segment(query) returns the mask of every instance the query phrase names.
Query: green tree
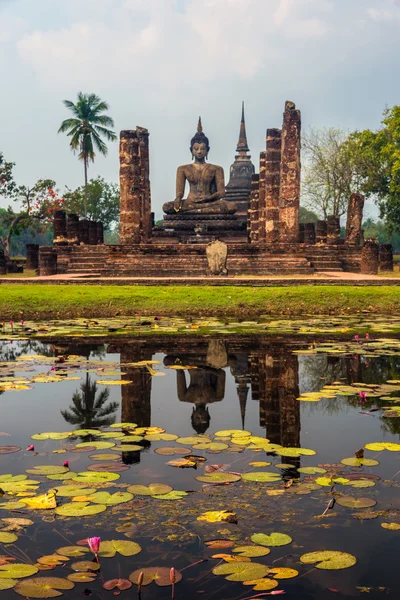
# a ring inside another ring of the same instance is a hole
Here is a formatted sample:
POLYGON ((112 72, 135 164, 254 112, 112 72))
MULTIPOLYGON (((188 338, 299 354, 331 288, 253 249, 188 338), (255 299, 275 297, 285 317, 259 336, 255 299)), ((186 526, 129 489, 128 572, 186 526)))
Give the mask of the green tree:
POLYGON ((111 117, 103 113, 109 109, 108 104, 100 99, 96 94, 85 94, 78 92, 78 101, 74 104, 71 100, 63 100, 64 105, 72 112, 73 117, 63 121, 57 133, 66 133, 71 138, 70 147, 74 153, 79 151, 78 158, 83 161, 84 165, 85 188, 84 205, 84 216, 87 217, 88 207, 88 178, 87 173, 89 160, 94 162, 95 154, 95 149, 106 157, 108 150, 103 138, 109 141, 115 141, 117 137, 110 127, 114 127, 114 122, 111 117))
POLYGON ((12 172, 14 167, 15 163, 9 162, 6 161, 2 152, 0 152, 0 197, 7 198, 11 197, 15 191, 16 185, 12 172))
POLYGON ((312 129, 304 135, 302 140, 303 158, 302 205, 317 213, 325 219, 330 215, 339 217, 347 211, 348 201, 352 193, 361 191, 360 186, 362 180, 359 155, 354 148, 350 149, 346 143, 348 139, 348 133, 338 128, 329 128, 325 129, 312 129))
MULTIPOLYGON (((102 177, 98 177, 89 181, 87 187, 87 217, 92 220, 102 222, 106 231, 110 231, 119 221, 120 203, 120 195, 119 184, 106 182, 102 177)), ((70 212, 74 212, 82 216, 85 211, 85 187, 80 187, 73 191, 69 190, 63 195, 64 201, 64 207, 70 212)))
POLYGON ((86 429, 91 428, 106 427, 115 422, 115 413, 119 405, 117 402, 111 402, 107 405, 109 397, 109 390, 105 389, 98 394, 96 382, 91 380, 87 373, 85 383, 80 386, 80 391, 75 392, 72 398, 72 404, 67 411, 61 411, 63 418, 69 423, 73 425, 77 425, 81 428, 86 429))
POLYGON ((54 190, 55 184, 54 180, 39 180, 32 187, 26 186, 17 186, 13 191, 13 199, 20 202, 21 207, 20 211, 16 212, 10 207, 5 211, 0 214, 0 245, 3 247, 6 258, 9 259, 11 252, 11 241, 13 237, 32 227, 37 231, 47 229, 51 224, 54 211, 62 207, 63 201, 54 190))
POLYGON ((354 132, 350 137, 347 144, 349 153, 356 154, 362 157, 362 168, 363 190, 367 197, 373 198, 380 208, 380 216, 384 219, 387 229, 391 232, 396 231, 400 232, 400 106, 394 106, 384 111, 381 128, 376 131, 367 130, 354 132))
POLYGON ((301 206, 300 208, 300 212, 299 219, 300 223, 315 223, 317 222, 319 218, 317 214, 311 210, 301 206))

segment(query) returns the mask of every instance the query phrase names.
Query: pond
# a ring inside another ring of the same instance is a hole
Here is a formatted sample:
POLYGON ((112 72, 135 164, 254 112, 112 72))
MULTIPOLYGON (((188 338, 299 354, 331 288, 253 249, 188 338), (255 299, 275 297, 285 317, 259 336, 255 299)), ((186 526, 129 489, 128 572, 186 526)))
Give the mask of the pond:
POLYGON ((400 535, 400 340, 387 334, 329 335, 317 338, 268 335, 201 335, 195 331, 190 336, 102 338, 4 339, 0 342, 0 599, 52 597, 107 599, 120 594, 122 598, 137 597, 139 572, 145 574, 139 597, 155 600, 173 597, 241 600, 283 593, 297 600, 358 597, 398 599, 400 591, 397 569, 400 535), (97 560, 88 547, 87 538, 101 537, 97 560))

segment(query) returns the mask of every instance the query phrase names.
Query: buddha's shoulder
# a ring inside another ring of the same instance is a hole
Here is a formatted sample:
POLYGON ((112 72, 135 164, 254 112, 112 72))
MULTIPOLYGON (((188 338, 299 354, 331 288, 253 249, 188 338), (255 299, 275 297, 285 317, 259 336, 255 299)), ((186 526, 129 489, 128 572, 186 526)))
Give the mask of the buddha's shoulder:
POLYGON ((189 164, 179 166, 177 170, 178 172, 181 171, 193 170, 193 164, 189 164))

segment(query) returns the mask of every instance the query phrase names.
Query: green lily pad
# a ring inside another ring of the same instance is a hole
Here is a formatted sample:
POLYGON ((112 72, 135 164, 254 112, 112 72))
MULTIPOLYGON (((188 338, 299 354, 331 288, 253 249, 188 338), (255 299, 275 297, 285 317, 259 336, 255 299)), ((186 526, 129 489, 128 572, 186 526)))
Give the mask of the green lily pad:
POLYGON ((347 466, 375 466, 379 464, 379 461, 378 461, 374 459, 366 458, 362 458, 350 457, 341 460, 341 463, 347 466))
POLYGON ((209 437, 202 435, 197 435, 199 436, 181 437, 176 439, 176 442, 183 445, 189 445, 189 446, 205 442, 206 443, 207 443, 211 441, 209 437))
POLYGON ((22 578, 29 577, 37 573, 39 569, 33 565, 21 563, 12 563, 14 564, 0 565, 0 579, 18 579, 22 578))
POLYGON ((114 450, 120 452, 134 452, 143 451, 144 447, 140 445, 134 444, 120 444, 117 446, 115 446, 114 450))
POLYGON ((12 543, 18 540, 18 536, 12 533, 4 531, 0 531, 0 543, 2 543, 7 544, 12 543))
POLYGON ((243 437, 250 436, 252 432, 241 430, 237 430, 233 429, 235 430, 222 430, 218 431, 214 434, 216 438, 217 437, 232 437, 230 436, 237 437, 243 437))
POLYGON ((343 485, 350 482, 348 481, 350 480, 343 478, 318 477, 315 481, 318 485, 323 486, 331 487, 336 484, 343 485))
POLYGON ((258 545, 265 546, 270 546, 274 547, 287 545, 291 543, 293 539, 289 535, 275 532, 268 535, 260 533, 254 534, 251 537, 251 541, 258 545))
POLYGON ((272 483, 279 481, 281 477, 279 473, 271 472, 251 472, 242 474, 242 479, 245 481, 272 483))
POLYGON ((70 567, 74 570, 80 572, 96 571, 100 569, 100 565, 98 562, 88 561, 79 561, 71 564, 70 567))
POLYGON ((140 545, 135 542, 127 540, 113 540, 109 541, 101 541, 98 556, 103 557, 109 558, 114 557, 118 553, 123 556, 128 557, 136 555, 140 553, 142 549, 140 545))
POLYGON ((336 570, 349 568, 355 565, 357 561, 356 557, 348 553, 337 551, 319 551, 305 554, 300 557, 300 561, 304 564, 315 564, 315 567, 319 569, 330 570, 336 570))
POLYGON ((238 546, 233 548, 232 551, 233 553, 237 553, 241 556, 253 558, 254 557, 259 557, 268 555, 270 553, 270 549, 266 547, 262 546, 250 545, 245 546, 238 546))
POLYGON ((221 510, 219 511, 208 511, 204 513, 197 517, 197 521, 205 521, 210 523, 221 522, 237 522, 237 517, 235 513, 231 511, 227 510, 221 510))
POLYGON ((52 481, 67 481, 74 478, 77 474, 77 473, 72 471, 68 471, 68 472, 51 475, 47 475, 46 478, 52 481))
POLYGON ((110 425, 110 428, 117 428, 128 429, 132 429, 137 427, 137 424, 128 422, 125 422, 121 423, 115 423, 110 425))
POLYGON ((261 578, 250 580, 244 581, 243 584, 246 585, 250 585, 254 586, 253 589, 255 591, 267 591, 271 590, 275 588, 279 585, 277 581, 273 579, 267 577, 265 578, 261 578))
POLYGON ((210 473, 198 476, 195 479, 202 482, 209 483, 232 483, 240 480, 242 476, 237 474, 233 473, 220 472, 218 471, 216 472, 210 473))
POLYGON ((69 485, 61 486, 57 488, 57 496, 61 497, 65 497, 84 496, 93 494, 93 488, 85 488, 81 486, 74 484, 76 485, 69 485))
POLYGON ((28 477, 28 476, 23 474, 14 476, 11 474, 2 474, 4 475, 0 475, 0 484, 3 483, 10 483, 24 481, 29 478, 28 477))
POLYGON ((56 513, 62 516, 73 517, 80 517, 91 516, 105 511, 107 507, 104 505, 98 504, 94 505, 87 502, 71 502, 58 507, 55 509, 56 513))
POLYGON ((385 523, 381 523, 381 527, 392 531, 399 531, 400 529, 400 524, 392 522, 393 523, 389 523, 383 522, 385 523))
POLYGON ((317 454, 315 450, 305 448, 284 448, 282 447, 275 451, 280 455, 283 456, 291 457, 310 456, 317 454))
POLYGON ((120 475, 116 473, 104 472, 88 471, 84 471, 86 472, 81 472, 77 474, 78 475, 71 480, 82 483, 100 483, 114 481, 120 478, 120 475))
POLYGON ((35 434, 31 436, 31 439, 36 440, 49 440, 47 439, 56 440, 62 440, 66 439, 72 435, 71 432, 47 432, 45 433, 41 433, 35 434))
POLYGON ((376 485, 374 481, 367 479, 362 479, 358 480, 350 480, 348 484, 347 485, 354 488, 359 489, 373 487, 376 485))
MULTIPOLYGON (((163 587, 172 585, 170 574, 170 568, 166 567, 147 567, 145 568, 138 569, 129 575, 129 580, 134 584, 138 585, 138 580, 141 573, 143 573, 141 586, 146 586, 150 584, 154 581, 157 585, 163 587)), ((175 570, 175 584, 182 580, 182 575, 179 571, 175 570)))
POLYGON ((90 502, 97 504, 103 504, 107 506, 111 506, 121 504, 130 501, 133 497, 133 493, 123 492, 118 492, 111 494, 108 492, 98 492, 90 496, 90 502))
POLYGON ((322 474, 326 472, 326 469, 319 467, 301 467, 297 469, 300 473, 313 475, 316 474, 322 474))
POLYGON ((193 449, 196 450, 204 450, 221 451, 226 449, 229 447, 228 444, 215 442, 201 442, 203 443, 195 444, 193 445, 193 449))
POLYGON ((76 444, 75 447, 79 449, 88 447, 93 448, 97 450, 103 450, 113 448, 116 444, 112 442, 98 441, 92 441, 90 442, 84 442, 76 444))
POLYGON ((119 456, 115 454, 100 454, 102 453, 98 454, 90 455, 89 458, 94 461, 101 461, 101 462, 110 460, 115 461, 119 456))
POLYGON ((64 555, 68 557, 72 557, 76 558, 84 556, 85 554, 89 552, 89 548, 88 548, 84 546, 65 546, 67 547, 62 547, 57 549, 56 552, 57 554, 64 555))
POLYGON ((96 578, 97 574, 93 572, 75 572, 75 573, 68 574, 67 579, 75 583, 86 583, 93 582, 96 578))
POLYGON ((34 598, 54 598, 62 595, 62 592, 57 590, 71 590, 76 586, 71 580, 55 577, 37 577, 24 581, 18 582, 14 589, 15 592, 25 597, 34 598))
POLYGON ((395 451, 400 451, 400 444, 393 443, 387 442, 372 442, 374 443, 369 443, 364 446, 368 450, 379 452, 384 450, 395 451))
POLYGON ((26 472, 33 475, 38 476, 45 475, 43 476, 65 473, 70 470, 67 468, 69 467, 50 465, 38 465, 31 469, 27 469, 26 472))
POLYGON ((173 487, 163 484, 157 484, 153 483, 148 486, 140 485, 133 485, 128 487, 127 491, 135 495, 150 496, 167 494, 173 491, 173 487))
POLYGON ((0 579, 0 591, 2 591, 13 588, 17 583, 17 580, 9 579, 0 579))
POLYGON ((92 429, 77 429, 79 430, 74 430, 72 433, 73 436, 77 436, 84 437, 90 435, 98 435, 99 431, 100 430, 92 429))
POLYGON ((374 499, 370 498, 356 498, 352 496, 340 496, 336 499, 336 503, 342 506, 350 508, 355 509, 369 508, 374 506, 378 503, 374 499))
POLYGON ((186 495, 187 497, 188 493, 184 491, 181 491, 175 490, 165 494, 158 495, 154 494, 152 497, 155 499, 160 500, 172 501, 177 500, 182 500, 186 495))
POLYGON ((261 578, 268 574, 269 568, 262 564, 250 562, 234 562, 219 565, 213 568, 213 573, 217 575, 225 575, 227 580, 232 581, 243 581, 261 578))

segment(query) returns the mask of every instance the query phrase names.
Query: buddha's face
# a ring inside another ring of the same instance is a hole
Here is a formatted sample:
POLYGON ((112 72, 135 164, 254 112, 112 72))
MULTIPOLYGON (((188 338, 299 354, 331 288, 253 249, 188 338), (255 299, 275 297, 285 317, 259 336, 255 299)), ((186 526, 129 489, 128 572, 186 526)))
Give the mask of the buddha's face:
POLYGON ((203 159, 207 156, 209 149, 205 143, 196 143, 192 146, 191 150, 192 154, 195 158, 199 160, 203 159))

